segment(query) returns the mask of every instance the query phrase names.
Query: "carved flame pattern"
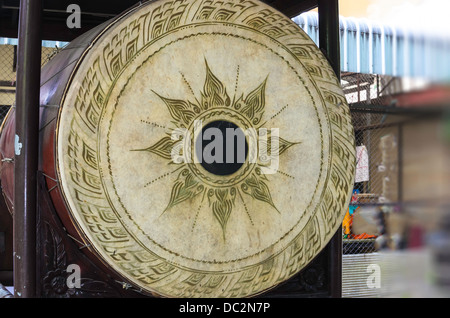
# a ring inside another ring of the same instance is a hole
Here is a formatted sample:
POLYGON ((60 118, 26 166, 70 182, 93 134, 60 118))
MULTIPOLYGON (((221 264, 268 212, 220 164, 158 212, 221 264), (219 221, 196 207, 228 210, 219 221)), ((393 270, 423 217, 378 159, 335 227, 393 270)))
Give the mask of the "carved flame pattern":
MULTIPOLYGON (((205 183, 186 167, 182 169, 173 185, 169 201, 164 213, 182 202, 203 194, 203 200, 206 196, 213 215, 221 227, 225 240, 225 231, 235 203, 236 193, 240 191, 254 199, 268 204, 279 213, 272 198, 268 184, 268 178, 262 173, 260 167, 265 166, 264 162, 258 162, 255 171, 251 173, 238 184, 225 188, 216 188, 205 183)), ((229 108, 243 115, 256 127, 261 121, 265 108, 265 93, 268 77, 244 98, 244 94, 232 102, 225 86, 211 70, 205 59, 206 76, 200 101, 188 101, 168 98, 154 92, 166 105, 175 125, 179 128, 189 127, 195 119, 205 112, 213 108, 229 108)), ((157 155, 171 162, 171 150, 176 142, 166 135, 152 146, 134 151, 146 151, 157 155)), ((280 155, 296 143, 290 142, 278 137, 277 147, 272 147, 272 137, 270 132, 266 139, 259 140, 263 147, 267 148, 267 154, 272 158, 275 154, 280 155)))

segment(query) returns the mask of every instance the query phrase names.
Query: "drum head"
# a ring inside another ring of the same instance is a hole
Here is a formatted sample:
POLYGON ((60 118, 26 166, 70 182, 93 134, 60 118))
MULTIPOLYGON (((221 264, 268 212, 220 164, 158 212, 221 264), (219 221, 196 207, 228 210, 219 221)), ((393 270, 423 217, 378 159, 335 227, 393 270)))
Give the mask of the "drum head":
POLYGON ((66 90, 58 120, 57 143, 57 168, 64 197, 74 223, 93 251, 127 282, 149 293, 170 297, 240 297, 260 294, 297 273, 317 255, 335 233, 343 218, 350 198, 354 174, 354 137, 347 104, 333 71, 312 40, 292 21, 268 6, 254 1, 175 1, 161 0, 146 4, 122 17, 106 28, 81 59, 66 90), (226 148, 235 141, 236 148, 226 148))

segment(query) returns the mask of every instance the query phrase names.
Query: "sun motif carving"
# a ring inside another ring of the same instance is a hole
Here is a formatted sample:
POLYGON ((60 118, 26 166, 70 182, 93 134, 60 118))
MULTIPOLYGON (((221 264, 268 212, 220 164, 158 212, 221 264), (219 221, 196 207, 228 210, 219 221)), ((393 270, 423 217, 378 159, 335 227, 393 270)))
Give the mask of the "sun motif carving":
MULTIPOLYGON (((221 176, 208 173, 199 163, 191 162, 180 162, 175 170, 178 174, 176 179, 173 183, 169 201, 161 215, 165 213, 174 213, 173 208, 186 201, 201 196, 201 201, 197 211, 192 211, 197 219, 198 212, 203 205, 207 204, 214 218, 219 224, 222 230, 224 241, 228 222, 238 201, 244 206, 246 212, 251 222, 251 215, 244 200, 255 200, 263 202, 275 213, 280 213, 272 198, 269 186, 269 175, 262 173, 275 155, 279 157, 297 142, 290 142, 278 136, 276 143, 269 128, 264 138, 257 137, 258 149, 265 148, 267 156, 259 157, 253 163, 248 160, 235 172, 228 176, 221 176)), ((211 70, 205 59, 206 77, 199 99, 195 97, 186 100, 174 99, 162 96, 158 93, 153 91, 165 105, 172 119, 172 123, 176 128, 194 132, 194 123, 200 121, 208 123, 218 120, 225 120, 235 123, 240 129, 260 129, 265 123, 261 124, 265 110, 267 77, 254 89, 246 95, 235 96, 231 99, 225 86, 211 70)), ((179 141, 167 134, 150 147, 132 150, 135 151, 145 151, 160 157, 173 165, 173 149, 179 141)), ((193 143, 194 137, 189 142, 193 143)))

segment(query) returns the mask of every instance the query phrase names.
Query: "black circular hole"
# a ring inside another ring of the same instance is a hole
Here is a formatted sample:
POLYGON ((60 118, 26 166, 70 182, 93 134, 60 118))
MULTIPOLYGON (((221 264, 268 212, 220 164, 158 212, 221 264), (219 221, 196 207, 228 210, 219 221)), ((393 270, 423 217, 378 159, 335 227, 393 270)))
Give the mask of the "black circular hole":
POLYGON ((237 171, 243 164, 247 158, 248 146, 246 138, 243 130, 233 123, 228 121, 218 120, 209 123, 202 128, 202 133, 197 137, 196 144, 196 154, 203 168, 216 175, 230 175, 237 171))

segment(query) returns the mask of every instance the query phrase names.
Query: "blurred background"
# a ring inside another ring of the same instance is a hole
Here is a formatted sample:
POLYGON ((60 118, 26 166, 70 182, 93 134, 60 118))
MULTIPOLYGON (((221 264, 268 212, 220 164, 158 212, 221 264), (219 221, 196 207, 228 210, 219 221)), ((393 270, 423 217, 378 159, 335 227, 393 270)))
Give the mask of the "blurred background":
MULTIPOLYGON (((351 111, 355 132, 357 151, 357 171, 352 200, 342 225, 343 245, 343 297, 450 297, 450 72, 450 4, 449 0, 340 0, 340 23, 341 83, 351 111)), ((0 123, 7 114, 15 99, 17 39, 0 38, 0 123)), ((292 18, 318 44, 318 14, 314 10, 292 18)), ((0 221, 0 255, 12 255, 12 245, 6 242, 6 237, 12 236, 12 219, 4 215, 0 221)), ((42 41, 42 65, 46 64, 67 42, 42 41)), ((0 257, 0 268, 12 269, 11 257, 0 257)))
MULTIPOLYGON (((351 110, 357 146, 357 171, 352 200, 343 224, 343 297, 450 297, 450 48, 450 2, 445 0, 340 0, 340 31, 341 83, 351 110)), ((318 44, 318 14, 313 10, 292 19, 318 44)))

